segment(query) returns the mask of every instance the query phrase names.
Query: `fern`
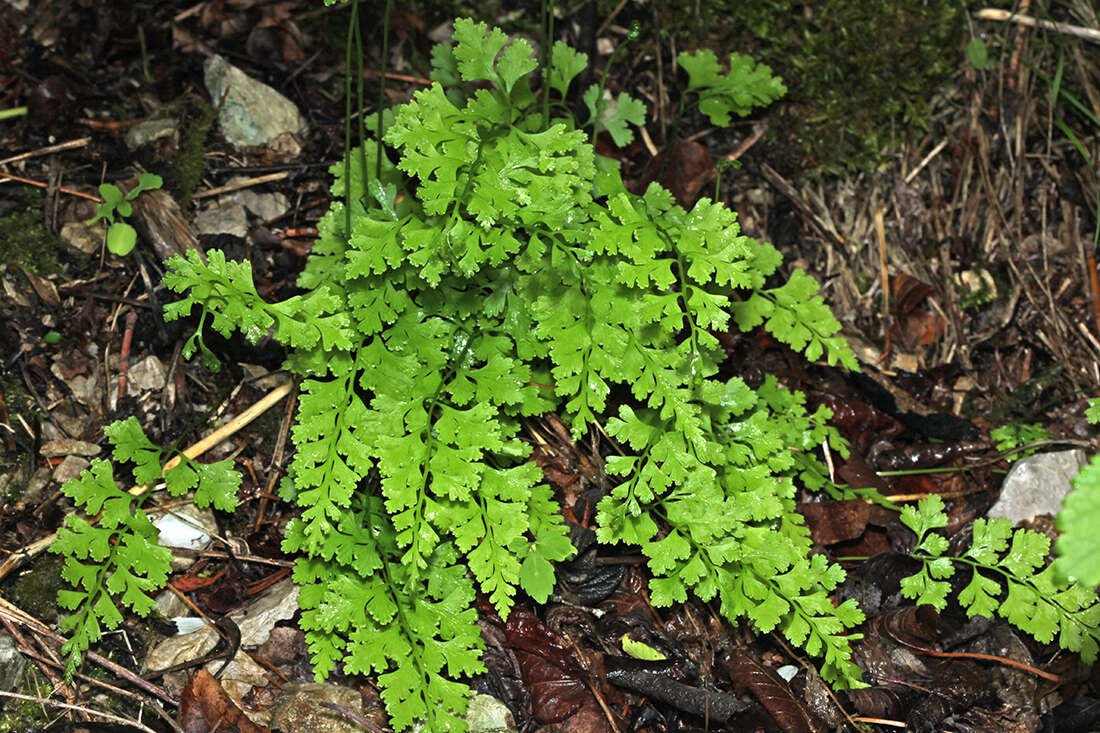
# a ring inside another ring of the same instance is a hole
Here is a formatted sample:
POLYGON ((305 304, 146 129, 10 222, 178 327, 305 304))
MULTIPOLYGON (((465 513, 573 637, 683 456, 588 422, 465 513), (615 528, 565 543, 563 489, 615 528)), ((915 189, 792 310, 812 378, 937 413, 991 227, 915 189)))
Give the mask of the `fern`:
MULTIPOLYGON (((1072 482, 1074 490, 1064 499, 1063 508, 1056 521, 1056 526, 1062 533, 1056 544, 1056 550, 1059 556, 1054 565, 1058 579, 1064 582, 1072 578, 1087 586, 1100 586, 1100 547, 1097 529, 1100 524, 1100 456, 1093 456, 1088 464, 1082 468, 1072 482)), ((1086 417, 1093 425, 1100 424, 1100 399, 1091 399, 1086 412, 1086 417)))
MULTIPOLYGON (((335 670, 377 675, 395 730, 422 720, 429 730, 460 730, 469 689, 458 680, 484 670, 474 597, 480 591, 505 619, 520 591, 543 603, 554 590, 554 564, 574 554, 553 496, 519 434, 523 419, 550 411, 562 413, 577 438, 601 423, 624 449, 607 463, 618 484, 599 505, 597 535, 602 542, 636 545, 648 559, 654 605, 713 599, 729 621, 747 620, 759 632, 778 631, 823 662, 822 674, 838 687, 861 686, 846 631, 864 619, 854 600, 835 606, 829 597, 845 573, 811 551, 810 533, 795 508, 796 483, 821 489, 826 472, 811 451, 826 442, 847 453, 824 408, 807 412, 804 396, 769 378, 754 389, 739 378, 719 379, 724 353, 714 333, 735 325, 745 331, 760 325, 810 358, 856 365, 811 277, 797 271, 787 282, 770 286, 782 258, 774 248, 741 235, 734 212, 706 198, 686 211, 656 184, 641 197, 626 192, 614 161, 596 155, 589 135, 568 116, 547 120, 528 82, 537 65, 527 43, 468 20, 457 20, 454 46, 435 49, 433 83, 400 108, 384 111, 387 131, 347 158, 379 160, 380 176, 365 181, 361 166, 333 166, 335 203, 318 226, 319 238, 298 282, 303 294, 270 304, 257 295, 248 263, 231 263, 218 251, 173 258, 163 282, 184 297, 164 310, 168 320, 198 312, 200 326, 185 347, 215 367, 219 361, 202 339, 205 326, 227 335, 237 329, 253 342, 270 331, 291 350, 286 366, 303 377, 294 437, 297 451, 279 494, 302 509, 286 530, 284 550, 301 555, 294 572, 318 680, 335 670), (396 152, 396 166, 378 152, 381 144, 396 152)), ((719 119, 768 103, 783 91, 767 69, 735 57, 727 74, 705 53, 681 57, 707 113, 719 119)), ((92 540, 82 524, 58 541, 75 559, 135 567, 119 550, 137 536, 156 554, 140 512, 127 522, 117 510, 100 524, 122 541, 92 540)), ((622 94, 612 110, 592 88, 582 94, 596 121, 620 143, 645 119, 641 105, 622 94)), ((91 643, 104 584, 75 564, 70 575, 86 592, 65 602, 88 609, 69 650, 76 654, 91 643)), ((548 86, 564 98, 588 58, 556 43, 548 86)), ((159 454, 131 433, 117 459, 137 461, 140 481, 159 477, 159 454)), ((71 488, 93 514, 111 495, 107 478, 83 478, 71 488)), ((190 467, 187 483, 228 508, 227 484, 190 467)), ((166 565, 151 563, 139 591, 162 583, 166 565)), ((140 612, 148 600, 135 591, 122 599, 140 612)), ((106 476, 110 467, 98 463, 87 476, 106 476)))
MULTIPOLYGON (((1001 452, 1013 451, 1021 446, 1040 441, 1049 440, 1051 436, 1048 431, 1039 424, 1031 423, 1012 423, 990 430, 990 437, 995 443, 996 449, 1001 452)), ((1018 452, 1005 456, 1005 460, 1011 462, 1035 454, 1038 450, 1038 446, 1017 451, 1018 452)))
POLYGON ((1049 538, 1033 530, 1013 529, 1010 520, 999 518, 974 520, 972 545, 959 557, 944 556, 949 542, 933 530, 947 525, 942 498, 933 495, 922 500, 917 507, 907 506, 902 510, 901 521, 916 533, 918 543, 913 555, 925 564, 918 573, 903 580, 901 585, 903 596, 942 610, 946 605, 956 567, 962 565, 971 567, 971 580, 955 597, 970 616, 992 617, 995 613, 1044 644, 1056 638, 1062 648, 1078 653, 1089 664, 1096 660, 1100 638, 1100 600, 1090 585, 1059 579, 1054 565, 1044 567, 1050 546, 1049 538))
MULTIPOLYGON (((123 619, 118 603, 145 617, 155 604, 147 594, 163 587, 170 570, 171 552, 157 545, 158 531, 141 507, 149 494, 149 486, 162 478, 162 451, 148 440, 134 417, 108 425, 104 430, 113 446, 113 459, 120 464, 133 463, 133 478, 146 489, 137 495, 118 489, 110 460, 95 459, 89 468, 63 486, 63 491, 81 511, 68 517, 49 550, 66 556, 61 576, 73 587, 58 592, 59 605, 74 612, 61 621, 61 629, 72 634, 61 650, 66 657, 66 675, 69 679, 78 670, 84 652, 101 637, 102 628, 115 629, 123 619)), ((166 489, 174 497, 193 491, 197 506, 233 510, 241 477, 227 460, 211 464, 198 464, 180 454, 180 463, 163 473, 166 489)))

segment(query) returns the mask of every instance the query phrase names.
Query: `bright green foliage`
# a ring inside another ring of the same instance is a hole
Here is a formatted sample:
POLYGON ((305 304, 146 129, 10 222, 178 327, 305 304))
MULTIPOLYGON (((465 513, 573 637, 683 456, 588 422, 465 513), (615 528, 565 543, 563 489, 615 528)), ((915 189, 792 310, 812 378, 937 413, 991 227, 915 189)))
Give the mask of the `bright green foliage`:
MULTIPOLYGON (((717 378, 725 353, 713 333, 735 323, 745 330, 760 325, 813 358, 855 365, 811 278, 800 273, 769 288, 781 260, 776 249, 741 236, 734 212, 705 198, 686 212, 660 186, 633 196, 570 117, 546 120, 530 85, 535 65, 527 44, 465 19, 455 22, 456 46, 433 52, 434 83, 395 111, 382 141, 395 151, 396 169, 383 159, 381 180, 365 185, 358 166, 334 165, 334 195, 351 194, 318 223, 319 237, 298 283, 305 294, 273 305, 258 298, 246 264, 228 263, 218 252, 173 259, 164 283, 185 296, 165 312, 172 319, 194 310, 222 333, 238 327, 251 339, 269 331, 293 349, 287 365, 303 377, 294 441, 298 450, 280 494, 302 508, 288 527, 284 548, 303 555, 295 569, 307 636, 320 680, 341 663, 347 672, 376 672, 396 730, 422 718, 428 730, 459 730, 469 690, 452 679, 479 672, 482 643, 471 602, 477 590, 506 618, 520 590, 541 603, 554 589, 553 563, 573 554, 556 502, 520 437, 522 419, 556 410, 579 438, 601 421, 626 453, 607 461, 619 484, 598 508, 599 539, 639 546, 649 560, 654 604, 713 598, 730 621, 746 619, 759 631, 779 630, 793 643, 824 659, 823 675, 840 687, 860 684, 845 630, 863 619, 853 601, 835 607, 828 596, 845 574, 812 552, 809 533, 795 507, 796 480, 818 489, 826 472, 811 452, 827 440, 846 453, 824 407, 808 414, 804 396, 769 379, 754 390, 739 378, 717 378)), ((558 43, 549 84, 562 95, 583 67, 584 57, 558 43)), ((594 111, 619 141, 644 117, 638 104, 620 96, 615 112, 594 111)), ((198 335, 188 344, 216 362, 198 335)), ((369 141, 364 155, 374 161, 378 141, 369 141)))
POLYGON ((106 239, 108 249, 114 254, 120 256, 128 255, 136 245, 137 231, 129 224, 122 221, 115 221, 116 214, 121 217, 130 217, 133 212, 131 201, 144 191, 160 188, 162 184, 162 177, 149 173, 142 173, 136 186, 124 195, 118 187, 113 184, 100 184, 99 189, 102 201, 97 207, 97 215, 86 223, 90 224, 104 218, 110 223, 106 239))
POLYGON ((1088 465, 1084 466, 1072 482, 1074 490, 1064 499, 1062 511, 1057 518, 1056 526, 1062 533, 1055 546, 1059 557, 1054 566, 1061 579, 1072 577, 1086 586, 1100 586, 1100 522, 1100 456, 1094 456, 1088 465))
MULTIPOLYGON (((1094 456, 1088 465, 1084 466, 1072 482, 1074 489, 1064 500, 1063 509, 1056 521, 1056 526, 1062 533, 1056 544, 1056 550, 1059 556, 1054 565, 1060 579, 1073 578, 1087 586, 1100 586, 1100 534, 1097 530, 1100 525, 1100 456, 1094 456)), ((1091 399, 1086 412, 1086 417, 1092 424, 1100 424, 1100 399, 1091 399)))
POLYGON ((1095 398, 1090 400, 1085 412, 1086 418, 1089 422, 1095 425, 1100 423, 1100 398, 1095 398))
POLYGON ((943 611, 957 565, 969 565, 971 572, 970 582, 957 594, 957 600, 970 616, 993 617, 995 612, 1042 643, 1057 641, 1062 648, 1079 653, 1086 664, 1096 660, 1100 638, 1100 601, 1091 585, 1058 579, 1054 566, 1045 566, 1051 541, 1044 535, 1027 529, 1013 529, 1007 518, 975 519, 971 546, 959 557, 945 556, 949 541, 933 531, 947 525, 942 498, 934 495, 921 500, 917 508, 906 506, 900 520, 917 534, 918 543, 913 556, 925 563, 920 572, 902 580, 902 595, 943 611))
POLYGON ((735 52, 730 55, 728 73, 723 74, 715 52, 705 49, 694 53, 681 52, 676 59, 689 75, 689 84, 686 92, 698 94, 700 111, 708 116, 712 124, 723 128, 731 123, 730 115, 745 116, 755 107, 767 106, 785 94, 786 88, 780 79, 772 75, 771 69, 766 65, 757 63, 750 57, 735 52))
MULTIPOLYGON (((66 674, 69 679, 79 666, 84 652, 101 637, 101 628, 114 629, 124 620, 118 602, 143 616, 155 605, 148 594, 163 587, 170 570, 171 552, 157 544, 158 532, 140 506, 149 494, 134 495, 117 488, 110 461, 97 459, 81 474, 64 485, 63 490, 80 511, 68 517, 49 550, 66 556, 62 576, 74 588, 58 592, 59 605, 73 612, 60 623, 62 630, 72 634, 61 650, 66 656, 66 674)), ((181 463, 163 474, 167 492, 176 497, 193 490, 195 503, 202 508, 211 504, 226 511, 235 508, 240 478, 228 460, 210 464, 198 464, 181 455, 181 463)), ((162 451, 148 440, 134 417, 107 426, 104 431, 112 444, 114 462, 133 464, 133 477, 139 484, 151 484, 162 477, 162 451)))
MULTIPOLYGON (((1047 430, 1038 424, 1030 423, 1014 423, 1001 426, 990 431, 990 438, 996 442, 997 451, 1006 452, 1024 445, 1050 439, 1051 437, 1047 430)), ((1032 447, 1005 457, 1010 462, 1033 454, 1038 451, 1038 447, 1032 447)))

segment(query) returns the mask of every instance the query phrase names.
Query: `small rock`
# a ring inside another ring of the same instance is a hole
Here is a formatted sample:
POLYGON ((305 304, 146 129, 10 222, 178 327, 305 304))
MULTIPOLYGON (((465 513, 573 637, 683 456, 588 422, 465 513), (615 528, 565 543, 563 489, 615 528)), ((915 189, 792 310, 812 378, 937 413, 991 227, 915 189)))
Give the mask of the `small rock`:
POLYGON ((250 212, 260 219, 267 221, 277 218, 286 212, 290 206, 289 199, 282 193, 258 193, 254 191, 246 190, 240 192, 236 197, 240 203, 250 212))
POLYGON ((154 119, 143 121, 132 126, 126 134, 125 141, 129 149, 134 150, 148 143, 164 138, 169 138, 174 145, 178 145, 178 130, 174 119, 154 119))
POLYGON ((59 483, 63 484, 71 479, 76 477, 90 466, 90 462, 78 456, 70 455, 65 458, 54 470, 53 475, 53 480, 59 483))
POLYGON ((361 694, 353 689, 325 683, 290 683, 283 686, 283 691, 275 701, 271 719, 271 727, 285 731, 309 731, 317 733, 360 733, 368 730, 363 726, 334 710, 324 707, 319 703, 324 702, 336 704, 358 713, 362 712, 361 694))
POLYGON ((190 609, 178 595, 169 590, 164 590, 158 594, 155 598, 157 610, 161 615, 167 618, 172 618, 182 616, 192 612, 190 609))
POLYGON ((14 640, 6 631, 0 630, 0 690, 5 692, 16 691, 16 686, 22 677, 25 666, 25 658, 18 650, 14 640))
POLYGON ((517 727, 510 709, 501 701, 492 696, 484 694, 476 694, 470 701, 467 709, 466 718, 469 733, 517 733, 517 727))
POLYGON ((100 396, 98 385, 98 378, 96 374, 88 376, 75 376, 69 379, 67 383, 75 398, 83 404, 89 407, 97 407, 100 396))
POLYGON ((45 457, 82 456, 89 457, 99 455, 102 449, 99 445, 93 443, 65 438, 47 441, 40 448, 39 453, 45 457))
MULTIPOLYGON (((249 712, 243 702, 243 698, 251 692, 255 687, 265 687, 270 683, 266 671, 261 667, 245 652, 239 651, 228 665, 224 665, 224 660, 215 660, 207 664, 206 669, 212 676, 222 670, 218 678, 224 690, 245 712, 251 720, 258 715, 249 712)), ((294 731, 290 728, 284 728, 285 731, 294 731)), ((311 727, 302 730, 313 731, 311 727)))
POLYGON ((158 391, 164 388, 166 381, 166 370, 163 363, 155 356, 149 355, 129 368, 128 386, 129 384, 128 394, 136 395, 143 391, 158 391))
POLYGON ((216 524, 212 512, 189 506, 161 516, 152 523, 159 529, 158 544, 165 547, 201 550, 210 545, 212 533, 216 532, 216 524))
POLYGON ((213 100, 220 106, 219 121, 220 128, 227 141, 237 147, 266 145, 282 133, 296 134, 305 131, 306 124, 293 103, 271 87, 250 77, 217 54, 207 59, 203 66, 206 86, 213 100))
POLYGON ((204 210, 195 216, 195 227, 202 234, 217 234, 226 233, 243 238, 247 236, 248 230, 247 217, 244 207, 239 204, 230 204, 226 205, 217 205, 204 210))
POLYGON ((262 596, 251 603, 246 608, 232 614, 233 620, 237 623, 241 633, 241 645, 248 647, 259 646, 265 642, 277 622, 292 618, 299 609, 298 600, 299 589, 290 578, 286 578, 273 585, 262 596))
POLYGON ((70 222, 63 225, 58 237, 65 243, 84 254, 93 255, 98 253, 103 243, 106 232, 106 225, 102 219, 90 225, 82 221, 70 222))
POLYGON ((988 516, 1008 518, 1013 524, 1046 514, 1056 516, 1061 510, 1063 500, 1071 488, 1071 481, 1086 462, 1085 452, 1079 449, 1038 454, 1019 460, 1013 465, 1003 483, 1000 496, 988 512, 988 516))

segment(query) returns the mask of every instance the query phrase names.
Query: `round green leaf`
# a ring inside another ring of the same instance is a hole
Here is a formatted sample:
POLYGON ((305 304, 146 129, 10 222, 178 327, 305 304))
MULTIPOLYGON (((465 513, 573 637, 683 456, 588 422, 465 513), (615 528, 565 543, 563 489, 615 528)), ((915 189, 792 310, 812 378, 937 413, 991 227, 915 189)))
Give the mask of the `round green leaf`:
POLYGON ((136 243, 137 234, 134 228, 125 222, 116 222, 109 227, 107 235, 107 247, 114 254, 120 256, 128 255, 133 249, 136 243))
POLYGON ((120 189, 116 186, 112 184, 101 184, 99 187, 100 196, 104 199, 104 203, 112 208, 118 205, 123 199, 123 195, 120 189))
POLYGON ((56 331, 52 330, 43 335, 43 341, 48 344, 52 345, 56 345, 62 341, 62 337, 60 333, 56 331))
POLYGON ((972 37, 967 46, 967 53, 970 63, 975 69, 982 70, 986 69, 990 65, 987 46, 981 38, 977 37, 972 37))
POLYGON ((138 185, 127 194, 126 199, 131 200, 135 198, 143 191, 160 188, 163 182, 161 177, 155 174, 147 173, 142 173, 139 179, 138 185))

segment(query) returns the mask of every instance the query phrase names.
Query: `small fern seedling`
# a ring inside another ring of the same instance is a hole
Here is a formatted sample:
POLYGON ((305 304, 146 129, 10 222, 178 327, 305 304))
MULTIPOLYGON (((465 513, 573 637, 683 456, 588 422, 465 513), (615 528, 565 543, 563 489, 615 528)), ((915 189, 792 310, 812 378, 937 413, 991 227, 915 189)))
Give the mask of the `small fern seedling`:
POLYGON ((945 608, 957 566, 969 567, 971 574, 969 583, 957 593, 956 599, 969 616, 1001 617, 1042 643, 1057 641, 1061 648, 1080 653, 1083 661, 1089 664, 1096 660, 1100 638, 1100 600, 1093 589, 1078 582, 1058 579, 1054 566, 1045 563, 1051 541, 1044 535, 1028 529, 1013 529, 1010 521, 1004 518, 978 519, 974 521, 971 546, 959 557, 946 556, 949 541, 933 530, 947 525, 943 500, 935 494, 920 501, 917 507, 905 506, 900 520, 917 534, 917 546, 911 556, 923 562, 922 570, 902 580, 902 594, 920 604, 930 604, 940 611, 945 608))
POLYGON ((85 651, 100 639, 103 629, 115 629, 123 620, 120 605, 144 617, 155 605, 149 594, 164 587, 170 570, 171 552, 157 544, 158 531, 141 507, 150 495, 153 484, 163 478, 168 493, 177 497, 193 491, 196 505, 233 511, 241 477, 227 460, 209 464, 199 464, 180 454, 180 463, 162 474, 163 452, 146 437, 135 417, 109 424, 104 431, 113 446, 113 460, 120 465, 130 463, 134 480, 146 490, 135 495, 118 488, 111 461, 96 458, 90 467, 64 485, 62 491, 73 501, 79 511, 67 517, 49 551, 65 556, 62 576, 72 587, 58 592, 59 605, 73 612, 60 622, 61 629, 71 636, 61 649, 66 658, 65 674, 69 680, 79 667, 85 651))

